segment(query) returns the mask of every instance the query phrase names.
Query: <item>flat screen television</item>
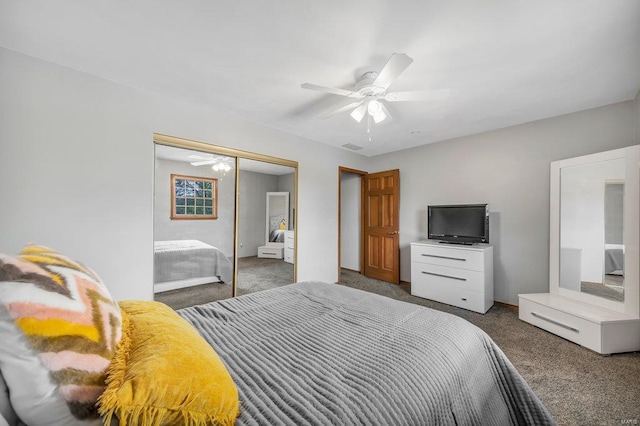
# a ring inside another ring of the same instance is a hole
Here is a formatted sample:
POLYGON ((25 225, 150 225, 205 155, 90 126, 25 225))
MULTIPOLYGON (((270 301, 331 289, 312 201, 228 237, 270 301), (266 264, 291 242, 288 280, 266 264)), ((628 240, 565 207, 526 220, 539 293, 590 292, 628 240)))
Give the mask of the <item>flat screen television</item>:
POLYGON ((466 244, 489 243, 489 211, 488 204, 465 204, 463 205, 440 205, 428 206, 428 238, 447 243, 466 244))

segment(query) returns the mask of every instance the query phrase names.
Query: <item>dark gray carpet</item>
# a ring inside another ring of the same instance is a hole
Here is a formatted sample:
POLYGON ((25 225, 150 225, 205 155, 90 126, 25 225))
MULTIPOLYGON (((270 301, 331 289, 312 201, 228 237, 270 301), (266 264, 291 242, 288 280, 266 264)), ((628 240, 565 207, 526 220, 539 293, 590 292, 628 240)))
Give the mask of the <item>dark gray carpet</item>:
MULTIPOLYGON (((289 284, 293 282, 293 265, 282 260, 253 257, 247 257, 238 259, 238 285, 237 290, 238 296, 289 284)), ((207 303, 232 297, 232 288, 230 284, 211 283, 180 289, 172 290, 155 294, 153 299, 166 304, 174 309, 180 309, 191 306, 207 303)))
POLYGON ((622 302, 624 301, 624 288, 619 277, 607 275, 605 277, 605 285, 599 283, 581 282, 581 290, 583 293, 587 293, 606 298, 610 300, 622 302), (609 285, 610 281, 613 285, 609 285))
POLYGON ((272 259, 253 257, 239 258, 237 295, 242 295, 290 284, 293 282, 293 277, 294 265, 278 259, 272 259))
POLYGON ((504 305, 495 305, 484 315, 410 295, 410 284, 395 285, 367 278, 355 272, 342 270, 341 284, 447 312, 464 318, 487 332, 500 347, 554 416, 559 425, 605 425, 640 424, 640 352, 603 356, 519 320, 517 308, 504 305))

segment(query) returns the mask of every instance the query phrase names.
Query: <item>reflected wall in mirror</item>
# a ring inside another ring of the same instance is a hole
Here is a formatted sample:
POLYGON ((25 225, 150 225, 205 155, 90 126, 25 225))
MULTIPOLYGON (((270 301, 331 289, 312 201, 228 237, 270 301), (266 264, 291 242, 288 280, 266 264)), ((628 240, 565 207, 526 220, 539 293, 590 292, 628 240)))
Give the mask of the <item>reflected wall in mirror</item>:
POLYGON ((162 145, 155 143, 155 181, 153 234, 154 238, 154 298, 176 309, 233 297, 233 266, 235 227, 235 158, 211 153, 162 145))
POLYGON ((262 161, 239 158, 238 239, 238 269, 236 295, 241 295, 289 284, 294 283, 295 236, 293 226, 295 199, 295 168, 262 161))
POLYGON ((613 159, 560 168, 560 251, 559 286, 565 289, 592 295, 618 302, 624 302, 624 259, 623 222, 625 163, 624 158, 613 159))

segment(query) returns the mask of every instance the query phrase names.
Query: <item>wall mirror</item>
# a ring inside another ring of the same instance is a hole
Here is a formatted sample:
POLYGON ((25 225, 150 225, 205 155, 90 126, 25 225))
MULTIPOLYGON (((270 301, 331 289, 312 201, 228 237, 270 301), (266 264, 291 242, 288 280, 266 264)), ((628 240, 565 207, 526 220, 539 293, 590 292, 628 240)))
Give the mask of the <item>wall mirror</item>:
POLYGON ((560 171, 561 198, 560 213, 560 286, 566 289, 585 293, 619 302, 624 302, 624 274, 623 213, 625 162, 622 157, 588 164, 564 167, 560 171))
POLYGON ((293 161, 159 134, 154 134, 154 154, 155 160, 153 222, 154 248, 154 298, 176 309, 231 297, 296 282, 296 234, 297 162, 293 161), (267 209, 267 192, 280 194, 268 202, 274 207, 267 209), (270 258, 271 247, 265 251, 267 243, 280 246, 270 258), (272 232, 278 241, 270 242, 268 236, 272 232))
POLYGON ((238 207, 239 211, 238 232, 238 267, 237 294, 240 295, 288 284, 294 282, 295 258, 295 228, 294 224, 295 186, 296 169, 290 166, 243 158, 239 158, 239 194, 238 207))
POLYGON ((551 292, 618 311, 632 313, 638 310, 638 185, 638 146, 635 146, 551 163, 551 227, 550 264, 551 292))

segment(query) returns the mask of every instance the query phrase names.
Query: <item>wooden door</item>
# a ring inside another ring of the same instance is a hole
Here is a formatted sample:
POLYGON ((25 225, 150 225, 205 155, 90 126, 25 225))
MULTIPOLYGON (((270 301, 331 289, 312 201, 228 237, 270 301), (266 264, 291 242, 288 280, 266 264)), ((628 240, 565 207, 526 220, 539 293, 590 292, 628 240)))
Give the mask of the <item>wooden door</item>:
POLYGON ((400 269, 399 260, 399 196, 400 192, 399 179, 399 170, 395 169, 366 175, 365 190, 365 276, 393 283, 399 284, 400 269))

